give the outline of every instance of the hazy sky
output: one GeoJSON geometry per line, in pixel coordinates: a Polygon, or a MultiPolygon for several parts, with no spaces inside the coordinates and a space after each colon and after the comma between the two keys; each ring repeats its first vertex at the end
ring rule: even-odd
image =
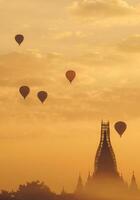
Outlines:
{"type": "Polygon", "coordinates": [[[93,171],[94,158],[99,141],[100,133],[100,124],[101,120],[110,120],[111,124],[111,136],[118,163],[118,170],[123,173],[125,180],[129,182],[134,169],[140,187],[140,162],[139,157],[140,135],[140,6],[138,0],[74,0],[0,0],[0,111],[0,152],[0,188],[5,189],[15,189],[19,184],[38,179],[44,181],[55,191],[60,191],[64,185],[67,191],[72,191],[76,185],[78,176],[80,172],[85,182],[89,170],[93,171]],[[123,120],[127,122],[128,128],[123,138],[121,140],[112,127],[117,120],[123,120]],[[18,88],[22,85],[29,85],[31,89],[31,93],[25,102],[18,93],[18,88]],[[37,100],[36,93],[41,90],[46,90],[49,96],[44,106],[37,100]],[[75,70],[78,75],[71,86],[65,77],[65,72],[70,69],[75,70]],[[25,35],[25,40],[19,48],[13,37],[19,33],[25,35]]]}

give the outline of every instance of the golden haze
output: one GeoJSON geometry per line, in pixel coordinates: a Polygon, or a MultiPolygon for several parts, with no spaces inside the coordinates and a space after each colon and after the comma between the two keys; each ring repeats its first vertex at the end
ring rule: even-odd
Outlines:
{"type": "Polygon", "coordinates": [[[119,171],[123,173],[125,179],[129,182],[134,169],[139,185],[140,183],[140,162],[138,158],[138,154],[140,141],[140,112],[139,108],[140,96],[140,62],[139,58],[140,46],[140,29],[139,25],[140,21],[139,17],[140,7],[138,1],[124,0],[109,1],[105,4],[99,6],[98,0],[94,3],[87,0],[82,3],[78,0],[74,2],[71,0],[66,1],[24,0],[1,0],[0,15],[1,28],[0,33],[0,109],[1,116],[0,119],[1,123],[0,130],[0,188],[7,189],[15,189],[18,185],[27,181],[39,179],[44,181],[55,191],[60,192],[63,186],[69,191],[73,191],[75,187],[79,173],[80,172],[86,180],[89,170],[93,170],[93,165],[95,153],[98,145],[100,134],[100,120],[105,119],[110,120],[112,125],[111,132],[112,141],[118,162],[119,171]],[[114,130],[113,125],[117,120],[125,120],[129,127],[121,140],[114,130]],[[22,85],[29,85],[31,89],[31,93],[25,102],[18,93],[18,88],[22,85]],[[40,90],[46,90],[49,94],[48,99],[44,105],[41,105],[35,94],[40,90]],[[65,72],[70,69],[75,70],[78,75],[71,86],[65,77],[65,72]],[[26,38],[19,48],[13,37],[18,33],[22,33],[26,38]]]}

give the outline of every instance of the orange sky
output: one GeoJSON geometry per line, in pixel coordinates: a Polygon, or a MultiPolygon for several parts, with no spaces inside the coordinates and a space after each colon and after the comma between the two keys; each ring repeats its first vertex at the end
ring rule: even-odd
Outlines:
{"type": "Polygon", "coordinates": [[[63,186],[65,186],[66,191],[73,191],[75,187],[79,173],[80,172],[85,182],[89,170],[93,171],[94,158],[99,141],[100,135],[100,123],[102,119],[111,121],[111,137],[116,156],[118,163],[118,170],[123,173],[125,180],[129,182],[134,169],[139,184],[140,186],[140,163],[138,156],[140,141],[140,108],[139,104],[140,100],[140,61],[139,57],[140,49],[140,8],[139,1],[134,0],[125,1],[127,0],[74,0],[47,0],[0,0],[0,23],[1,27],[0,48],[0,119],[1,124],[0,129],[0,147],[1,151],[0,158],[0,189],[15,189],[19,184],[38,179],[44,181],[55,191],[60,192],[63,186]],[[117,120],[123,120],[127,122],[128,128],[121,140],[114,130],[113,125],[117,120]],[[18,90],[21,85],[29,85],[32,91],[25,102],[19,94],[18,90]],[[39,90],[47,90],[49,97],[43,106],[35,96],[39,90]],[[65,77],[65,72],[70,69],[75,70],[78,75],[71,86],[65,77]],[[13,37],[19,33],[24,34],[25,40],[19,48],[13,37]]]}

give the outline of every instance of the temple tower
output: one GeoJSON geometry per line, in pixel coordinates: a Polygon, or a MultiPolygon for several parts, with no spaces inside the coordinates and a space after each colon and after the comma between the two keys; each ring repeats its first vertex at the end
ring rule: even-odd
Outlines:
{"type": "Polygon", "coordinates": [[[119,176],[117,169],[116,159],[113,150],[110,139],[110,127],[109,122],[102,122],[101,125],[101,136],[99,146],[97,150],[96,156],[95,158],[94,171],[93,176],[110,176],[114,177],[119,176]]]}

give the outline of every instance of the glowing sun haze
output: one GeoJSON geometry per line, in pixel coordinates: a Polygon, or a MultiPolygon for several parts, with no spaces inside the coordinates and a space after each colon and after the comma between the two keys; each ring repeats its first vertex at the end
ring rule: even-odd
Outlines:
{"type": "Polygon", "coordinates": [[[89,170],[93,171],[93,163],[100,136],[100,123],[102,119],[111,121],[111,137],[117,160],[119,172],[123,173],[125,179],[129,182],[134,169],[139,186],[140,184],[140,161],[138,157],[140,142],[140,25],[140,8],[139,1],[113,0],[46,0],[0,0],[0,22],[1,26],[0,33],[0,123],[0,188],[5,189],[14,189],[20,184],[25,182],[39,179],[44,181],[55,191],[60,192],[63,186],[65,186],[66,191],[73,191],[75,187],[79,173],[86,179],[89,170]],[[113,124],[119,120],[124,120],[128,124],[128,128],[121,140],[113,128],[113,124]],[[23,85],[30,85],[31,92],[25,102],[18,92],[19,87],[23,85]],[[65,78],[65,74],[67,70],[76,70],[77,77],[71,85],[65,78]],[[48,98],[43,106],[39,101],[36,95],[39,90],[45,90],[48,94],[48,98]],[[16,34],[23,34],[25,39],[20,48],[14,39],[16,34]]]}

